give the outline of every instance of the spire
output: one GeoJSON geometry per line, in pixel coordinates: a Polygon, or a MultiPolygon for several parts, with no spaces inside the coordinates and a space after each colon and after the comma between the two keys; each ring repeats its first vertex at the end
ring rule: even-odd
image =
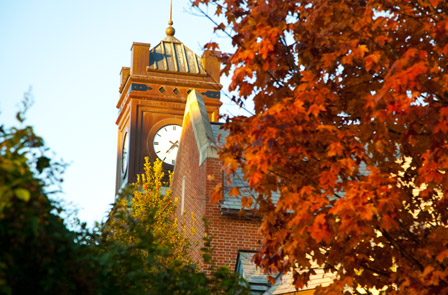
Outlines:
{"type": "Polygon", "coordinates": [[[172,0],[171,0],[170,5],[170,18],[169,23],[168,21],[169,26],[166,30],[167,37],[168,36],[174,36],[175,32],[175,29],[171,26],[173,25],[172,16],[172,0]]]}

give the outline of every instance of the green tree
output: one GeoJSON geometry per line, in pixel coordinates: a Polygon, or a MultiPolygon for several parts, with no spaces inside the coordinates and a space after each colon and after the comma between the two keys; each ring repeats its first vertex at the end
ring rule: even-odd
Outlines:
{"type": "MultiPolygon", "coordinates": [[[[127,187],[116,201],[108,221],[103,229],[103,239],[100,245],[106,252],[118,245],[127,248],[125,260],[131,255],[139,266],[123,265],[114,275],[120,280],[126,280],[130,269],[142,271],[137,275],[141,291],[153,294],[247,294],[248,290],[247,285],[238,275],[231,273],[227,267],[211,268],[209,277],[196,266],[189,258],[189,238],[192,233],[187,233],[179,226],[175,217],[176,202],[172,197],[170,183],[163,183],[164,172],[162,170],[162,162],[157,159],[152,167],[149,158],[145,158],[144,173],[138,176],[138,182],[127,187]]],[[[209,265],[213,265],[209,237],[205,237],[204,259],[209,265]]],[[[135,287],[135,279],[126,282],[130,288],[135,287]]]]}
{"type": "Polygon", "coordinates": [[[150,233],[161,247],[172,250],[169,256],[169,260],[183,261],[187,264],[191,262],[188,255],[189,242],[187,233],[180,233],[175,215],[175,200],[172,199],[172,191],[168,183],[163,183],[164,173],[162,169],[162,163],[158,158],[152,167],[148,157],[145,157],[144,173],[137,176],[137,183],[130,185],[115,202],[114,206],[104,232],[106,239],[111,239],[124,244],[134,244],[140,237],[140,232],[133,232],[137,229],[140,231],[150,233]],[[139,227],[134,227],[135,223],[139,227]],[[130,225],[133,230],[130,230],[130,225]]]}
{"type": "MultiPolygon", "coordinates": [[[[0,126],[0,294],[85,294],[106,295],[181,294],[246,294],[247,288],[227,269],[219,269],[209,276],[199,270],[182,255],[186,253],[187,242],[176,230],[175,220],[171,219],[174,208],[169,194],[161,194],[160,171],[155,173],[149,165],[145,166],[149,173],[142,182],[143,186],[136,190],[130,211],[125,205],[121,213],[114,215],[113,223],[94,231],[87,230],[82,225],[78,231],[68,230],[59,214],[64,209],[49,198],[49,189],[60,180],[60,170],[63,166],[50,160],[45,154],[44,141],[28,126],[21,128],[7,128],[0,126]]],[[[16,115],[22,125],[24,119],[24,110],[16,115]]]]}
{"type": "MultiPolygon", "coordinates": [[[[95,281],[95,271],[90,262],[90,251],[87,246],[74,242],[82,236],[67,229],[58,213],[62,209],[49,199],[47,189],[59,181],[59,173],[62,165],[52,162],[45,154],[43,139],[34,134],[32,127],[14,128],[7,129],[2,125],[0,129],[0,293],[5,294],[93,294],[92,287],[95,281]]],[[[18,121],[23,124],[25,111],[29,104],[25,101],[25,110],[17,114],[18,121]]]]}

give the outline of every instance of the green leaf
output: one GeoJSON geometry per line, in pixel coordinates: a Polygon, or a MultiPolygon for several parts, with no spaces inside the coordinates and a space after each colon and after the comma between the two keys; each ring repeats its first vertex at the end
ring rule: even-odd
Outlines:
{"type": "Polygon", "coordinates": [[[19,189],[15,189],[14,192],[18,198],[26,202],[28,202],[30,198],[30,193],[27,189],[21,188],[17,188],[19,189]]]}

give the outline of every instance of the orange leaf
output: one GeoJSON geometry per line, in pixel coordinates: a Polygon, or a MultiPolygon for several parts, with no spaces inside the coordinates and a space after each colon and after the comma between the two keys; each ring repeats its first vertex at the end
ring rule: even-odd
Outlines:
{"type": "Polygon", "coordinates": [[[308,70],[306,70],[301,72],[302,78],[301,80],[305,82],[308,81],[310,82],[314,80],[315,78],[315,76],[313,72],[308,70]]]}
{"type": "Polygon", "coordinates": [[[319,243],[323,241],[328,244],[332,237],[325,219],[325,215],[324,214],[320,214],[318,215],[317,215],[312,226],[309,227],[308,231],[316,242],[319,243]]]}
{"type": "Polygon", "coordinates": [[[341,146],[340,142],[335,142],[331,144],[330,144],[328,148],[327,156],[330,157],[337,155],[338,156],[342,155],[343,151],[342,144],[341,146]]]}
{"type": "Polygon", "coordinates": [[[447,249],[443,251],[436,256],[436,258],[439,262],[443,262],[443,260],[448,259],[448,249],[447,249]]]}
{"type": "Polygon", "coordinates": [[[222,183],[218,183],[215,187],[211,192],[211,201],[212,203],[216,203],[220,200],[222,199],[222,183]]]}
{"type": "Polygon", "coordinates": [[[380,46],[384,46],[386,42],[387,40],[388,42],[388,37],[381,35],[382,36],[378,36],[375,40],[380,46]]]}
{"type": "Polygon", "coordinates": [[[321,111],[325,111],[326,110],[324,106],[322,105],[313,104],[309,107],[308,112],[308,114],[311,114],[315,116],[313,117],[318,117],[318,116],[321,111]]]}
{"type": "Polygon", "coordinates": [[[366,71],[370,71],[371,68],[378,63],[380,57],[378,53],[374,53],[369,55],[365,58],[366,70],[366,71]]]}
{"type": "Polygon", "coordinates": [[[245,208],[249,208],[251,207],[253,203],[253,199],[250,197],[242,197],[241,199],[242,207],[245,208]]]}
{"type": "Polygon", "coordinates": [[[380,140],[379,140],[375,142],[375,146],[376,150],[380,153],[383,153],[384,149],[384,143],[380,140]]]}
{"type": "Polygon", "coordinates": [[[429,0],[431,4],[434,8],[437,7],[438,4],[440,0],[429,0]]]}
{"type": "Polygon", "coordinates": [[[381,220],[381,227],[383,228],[387,231],[392,230],[390,229],[396,228],[397,224],[397,223],[392,217],[388,215],[384,215],[381,220]]]}
{"type": "Polygon", "coordinates": [[[251,185],[255,185],[259,183],[263,178],[263,174],[257,171],[251,174],[253,175],[250,176],[249,183],[251,185]]]}
{"type": "Polygon", "coordinates": [[[232,187],[229,193],[230,196],[236,197],[240,195],[240,191],[238,187],[232,187]]]}
{"type": "Polygon", "coordinates": [[[362,58],[365,54],[366,53],[369,51],[366,45],[360,45],[359,47],[354,50],[354,54],[355,58],[362,58]]]}

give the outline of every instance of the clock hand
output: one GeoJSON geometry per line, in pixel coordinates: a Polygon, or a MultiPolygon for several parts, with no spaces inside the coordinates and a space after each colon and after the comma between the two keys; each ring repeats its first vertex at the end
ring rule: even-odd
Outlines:
{"type": "Polygon", "coordinates": [[[174,145],[178,147],[178,142],[180,141],[176,140],[177,141],[173,143],[172,141],[168,141],[173,145],[174,145]]]}
{"type": "Polygon", "coordinates": [[[172,141],[168,141],[172,144],[171,147],[167,150],[166,154],[167,154],[173,149],[176,147],[178,147],[178,139],[177,141],[173,143],[172,141]]]}
{"type": "Polygon", "coordinates": [[[171,146],[166,152],[165,154],[167,155],[173,148],[173,146],[171,146]]]}

